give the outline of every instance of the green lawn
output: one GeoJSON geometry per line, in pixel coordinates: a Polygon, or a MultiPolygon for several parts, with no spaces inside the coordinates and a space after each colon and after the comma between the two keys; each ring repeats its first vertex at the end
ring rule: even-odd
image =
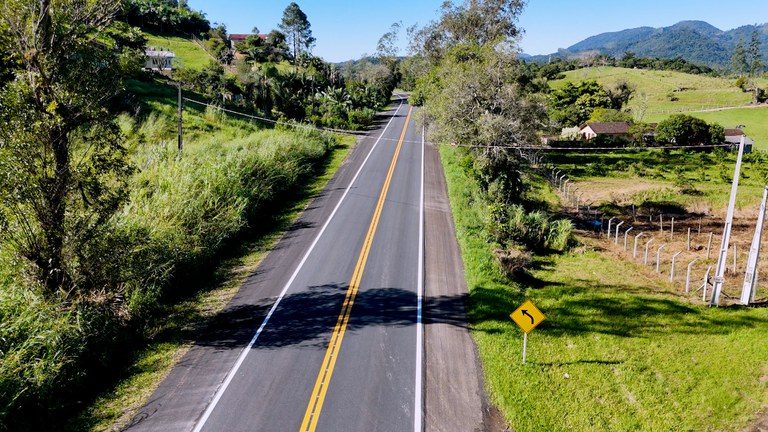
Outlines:
{"type": "MultiPolygon", "coordinates": [[[[706,153],[682,151],[645,150],[636,152],[560,153],[551,154],[549,161],[568,174],[570,178],[580,183],[579,187],[585,194],[588,201],[601,196],[606,197],[611,194],[638,205],[644,201],[677,203],[687,207],[700,209],[707,205],[713,211],[724,209],[729,197],[736,155],[731,152],[720,152],[706,153]],[[595,187],[590,189],[592,183],[595,187]]],[[[745,155],[737,198],[737,209],[757,207],[762,196],[762,190],[768,179],[768,165],[761,154],[745,155]]]]}
{"type": "MultiPolygon", "coordinates": [[[[567,81],[595,80],[604,85],[609,86],[621,81],[629,82],[636,87],[636,94],[628,105],[636,115],[642,111],[641,105],[647,104],[644,120],[667,116],[671,113],[685,111],[695,111],[713,107],[747,105],[751,100],[751,95],[736,87],[731,79],[690,74],[678,72],[621,68],[615,67],[594,67],[565,72],[565,78],[551,83],[553,87],[561,86],[567,81]],[[680,100],[671,101],[668,95],[673,95],[680,100]]],[[[768,80],[760,80],[763,86],[768,85],[768,80]]]]}
{"type": "Polygon", "coordinates": [[[755,149],[764,151],[768,150],[768,106],[761,108],[750,108],[727,110],[713,112],[691,113],[692,116],[698,117],[708,122],[713,122],[718,123],[728,128],[732,128],[738,125],[745,125],[744,131],[751,139],[755,141],[755,149]]]}
{"type": "Polygon", "coordinates": [[[148,39],[147,46],[152,47],[169,49],[176,54],[175,67],[181,67],[199,70],[210,63],[213,59],[203,48],[190,39],[183,38],[176,36],[166,36],[156,35],[145,33],[148,39]]]}
{"type": "Polygon", "coordinates": [[[470,318],[483,365],[488,393],[515,431],[740,431],[768,404],[768,338],[768,309],[708,309],[672,292],[668,285],[647,278],[635,264],[619,261],[588,246],[579,247],[566,255],[537,257],[530,276],[510,281],[498,269],[483,223],[485,207],[479,199],[479,188],[464,172],[461,162],[462,149],[444,146],[440,150],[448,182],[448,188],[470,292],[470,318]],[[522,334],[507,316],[526,298],[531,298],[549,318],[529,337],[529,364],[521,365],[522,334]]]}

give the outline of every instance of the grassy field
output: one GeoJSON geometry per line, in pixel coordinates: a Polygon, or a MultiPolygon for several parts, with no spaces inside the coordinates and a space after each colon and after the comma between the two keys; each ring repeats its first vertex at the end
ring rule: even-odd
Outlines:
{"type": "MultiPolygon", "coordinates": [[[[670,71],[663,71],[621,68],[615,67],[594,67],[565,72],[565,78],[551,83],[553,87],[561,86],[567,81],[595,80],[604,85],[610,86],[622,80],[636,85],[636,93],[629,105],[633,112],[637,113],[641,104],[646,101],[647,105],[646,116],[663,115],[681,111],[695,111],[709,108],[746,105],[751,101],[751,95],[734,86],[734,80],[670,71]],[[680,100],[670,101],[670,94],[680,100]]],[[[767,85],[768,81],[761,79],[761,85],[767,85]]]]}
{"type": "Polygon", "coordinates": [[[768,402],[768,342],[763,336],[768,329],[768,309],[710,309],[694,305],[665,284],[648,278],[636,265],[617,260],[588,244],[563,255],[537,257],[530,275],[512,281],[503,276],[496,263],[483,223],[484,206],[479,200],[478,186],[465,174],[460,162],[460,149],[445,146],[440,148],[470,292],[470,316],[490,396],[515,431],[738,431],[749,425],[768,402]],[[549,318],[529,338],[529,365],[520,364],[522,334],[507,316],[526,298],[532,298],[549,318]]]}
{"type": "MultiPolygon", "coordinates": [[[[752,97],[734,85],[734,80],[725,78],[703,76],[670,71],[662,71],[606,67],[594,67],[565,72],[566,78],[550,83],[554,87],[561,86],[567,81],[595,80],[604,85],[609,86],[621,81],[632,83],[636,88],[636,92],[628,106],[637,117],[644,110],[640,107],[645,106],[644,114],[641,120],[648,122],[658,122],[677,112],[684,112],[709,122],[715,122],[727,128],[733,128],[739,125],[746,125],[745,131],[756,143],[754,148],[768,151],[768,107],[758,108],[743,108],[706,112],[697,112],[707,109],[728,106],[743,106],[751,102],[752,97]],[[670,101],[670,94],[680,100],[670,101]]],[[[768,87],[768,79],[760,79],[759,84],[763,87],[768,87]]]]}
{"type": "MultiPolygon", "coordinates": [[[[667,202],[680,204],[691,211],[716,213],[724,211],[729,197],[736,154],[727,152],[697,153],[682,151],[670,151],[649,150],[635,152],[565,153],[550,155],[550,161],[569,175],[584,194],[585,201],[594,203],[611,202],[640,205],[646,202],[667,202]]],[[[768,165],[761,153],[745,155],[737,198],[737,210],[749,211],[758,206],[764,186],[768,180],[768,165]]]]}
{"type": "Polygon", "coordinates": [[[181,67],[199,70],[210,63],[213,59],[208,54],[205,50],[193,41],[189,39],[176,36],[167,36],[147,34],[148,41],[147,46],[152,47],[169,49],[176,54],[175,67],[181,67]]]}
{"type": "Polygon", "coordinates": [[[763,151],[768,151],[768,106],[761,108],[746,108],[711,112],[691,113],[692,116],[698,117],[708,122],[713,122],[718,123],[726,127],[734,127],[738,125],[745,125],[744,131],[755,143],[754,148],[763,151]]]}
{"type": "Polygon", "coordinates": [[[196,330],[225,306],[280,238],[282,234],[301,213],[311,198],[319,194],[341,165],[354,144],[354,137],[340,137],[340,144],[335,148],[318,175],[274,217],[273,223],[267,226],[266,232],[254,233],[235,249],[231,256],[224,260],[211,278],[200,286],[193,297],[167,307],[165,315],[169,318],[155,331],[156,335],[148,346],[136,354],[116,385],[101,395],[65,428],[69,431],[87,431],[122,430],[148,399],[159,384],[187,351],[194,340],[196,330]]]}

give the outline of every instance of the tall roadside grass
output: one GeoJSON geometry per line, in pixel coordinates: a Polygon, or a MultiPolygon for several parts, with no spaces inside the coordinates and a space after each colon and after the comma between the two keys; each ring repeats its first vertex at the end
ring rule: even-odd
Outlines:
{"type": "MultiPolygon", "coordinates": [[[[125,135],[137,171],[130,180],[129,201],[113,219],[110,240],[96,251],[107,264],[94,277],[104,289],[79,302],[64,304],[48,301],[19,273],[9,250],[0,245],[0,430],[51,430],[73,406],[93,396],[123,358],[141,344],[153,322],[162,320],[162,305],[190,295],[197,285],[189,282],[214,269],[225,249],[259,224],[270,222],[270,215],[278,211],[287,197],[314,175],[335,144],[333,136],[312,131],[240,129],[223,120],[208,135],[201,133],[179,155],[174,143],[166,142],[172,122],[163,115],[150,114],[138,125],[131,117],[123,116],[117,121],[125,135]]],[[[188,120],[201,123],[200,116],[188,120]]]]}

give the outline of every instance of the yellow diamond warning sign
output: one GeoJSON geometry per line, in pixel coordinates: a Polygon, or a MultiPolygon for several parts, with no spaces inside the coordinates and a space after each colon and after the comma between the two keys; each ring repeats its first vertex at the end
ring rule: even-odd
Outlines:
{"type": "Polygon", "coordinates": [[[536,327],[547,318],[545,316],[530,300],[526,300],[523,304],[514,311],[510,316],[513,321],[522,329],[524,333],[528,333],[536,327]]]}

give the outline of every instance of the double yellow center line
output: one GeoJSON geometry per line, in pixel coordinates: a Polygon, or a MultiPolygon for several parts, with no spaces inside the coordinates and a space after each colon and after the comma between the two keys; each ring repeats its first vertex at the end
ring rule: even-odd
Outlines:
{"type": "Polygon", "coordinates": [[[341,346],[351,314],[352,307],[354,303],[377,228],[402,146],[404,141],[412,113],[412,106],[408,111],[403,129],[400,136],[383,185],[365,238],[338,318],[335,326],[306,410],[301,426],[300,432],[315,432],[318,422],[341,346]]]}

